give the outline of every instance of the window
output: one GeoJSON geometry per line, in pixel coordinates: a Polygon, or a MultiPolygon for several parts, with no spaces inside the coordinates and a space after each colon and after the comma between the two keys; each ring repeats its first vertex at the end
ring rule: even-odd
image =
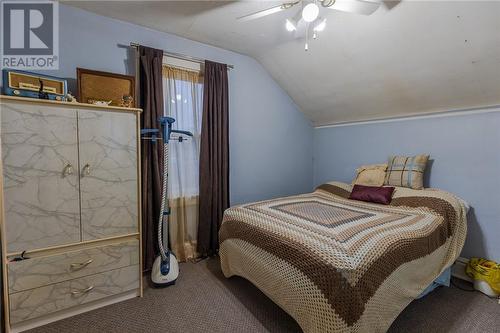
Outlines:
{"type": "Polygon", "coordinates": [[[203,87],[202,78],[199,71],[181,69],[168,66],[164,66],[163,71],[164,103],[165,115],[172,117],[177,121],[173,124],[173,128],[190,131],[194,136],[183,142],[171,141],[169,148],[169,197],[171,198],[199,196],[199,163],[200,143],[201,125],[203,102],[203,87]]]}

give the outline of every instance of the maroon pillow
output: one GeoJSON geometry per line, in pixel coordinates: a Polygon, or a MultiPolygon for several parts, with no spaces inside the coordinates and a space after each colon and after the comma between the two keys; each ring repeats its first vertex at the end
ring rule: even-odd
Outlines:
{"type": "Polygon", "coordinates": [[[383,204],[387,205],[390,204],[395,187],[379,187],[359,185],[354,185],[349,198],[350,199],[368,202],[383,204]]]}

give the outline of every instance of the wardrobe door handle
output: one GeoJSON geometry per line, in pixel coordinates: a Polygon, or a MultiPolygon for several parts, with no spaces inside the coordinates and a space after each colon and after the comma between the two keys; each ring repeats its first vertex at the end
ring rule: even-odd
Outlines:
{"type": "Polygon", "coordinates": [[[84,176],[89,176],[91,174],[91,170],[90,165],[88,162],[87,164],[85,164],[82,171],[84,176]]]}
{"type": "Polygon", "coordinates": [[[94,286],[91,286],[87,288],[82,290],[72,290],[71,293],[73,295],[78,295],[85,294],[89,292],[94,289],[94,286]]]}
{"type": "Polygon", "coordinates": [[[88,261],[81,263],[73,263],[70,265],[71,269],[79,269],[83,268],[87,266],[93,262],[93,259],[89,259],[88,261]]]}
{"type": "Polygon", "coordinates": [[[63,173],[63,177],[65,177],[73,174],[73,167],[71,163],[69,163],[63,168],[62,175],[63,173]]]}

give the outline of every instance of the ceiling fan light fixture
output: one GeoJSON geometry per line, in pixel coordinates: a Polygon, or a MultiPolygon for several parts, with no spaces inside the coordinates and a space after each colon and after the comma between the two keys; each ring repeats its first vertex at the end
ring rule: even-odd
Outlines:
{"type": "Polygon", "coordinates": [[[308,23],[312,22],[317,19],[317,18],[319,14],[319,8],[317,4],[313,3],[310,3],[305,6],[304,7],[302,11],[302,17],[304,21],[308,23]]]}
{"type": "Polygon", "coordinates": [[[326,18],[322,19],[321,17],[318,21],[319,22],[315,25],[313,30],[316,32],[320,32],[324,30],[326,26],[326,18]]]}
{"type": "Polygon", "coordinates": [[[286,19],[286,21],[285,26],[287,31],[292,32],[297,30],[297,23],[292,19],[286,19]]]}

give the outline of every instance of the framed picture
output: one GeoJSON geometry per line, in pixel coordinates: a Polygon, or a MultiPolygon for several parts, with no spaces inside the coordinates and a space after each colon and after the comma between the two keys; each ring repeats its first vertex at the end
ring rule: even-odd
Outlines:
{"type": "Polygon", "coordinates": [[[78,102],[82,103],[129,107],[135,107],[136,103],[135,88],[135,80],[134,76],[98,71],[80,68],[77,68],[78,102]]]}

